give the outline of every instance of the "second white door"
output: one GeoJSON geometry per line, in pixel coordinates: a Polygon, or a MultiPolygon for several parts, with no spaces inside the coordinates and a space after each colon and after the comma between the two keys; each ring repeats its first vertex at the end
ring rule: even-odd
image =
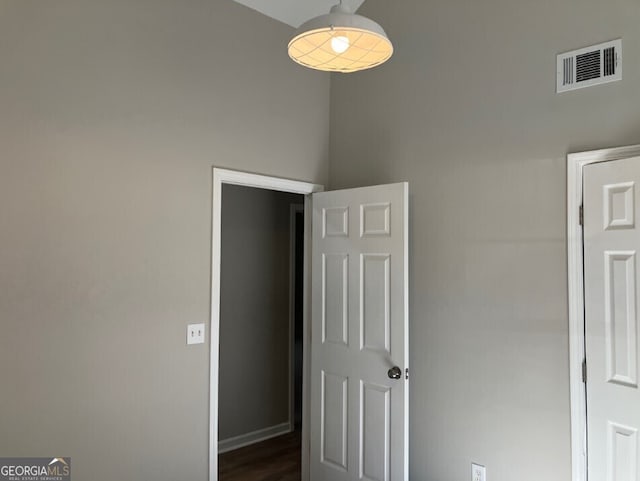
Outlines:
{"type": "Polygon", "coordinates": [[[584,168],[584,237],[585,321],[587,372],[587,413],[588,481],[640,481],[638,430],[640,426],[640,395],[638,381],[638,300],[639,296],[638,273],[638,251],[640,247],[640,231],[637,224],[637,217],[640,205],[637,189],[640,184],[640,157],[592,164],[584,168]]]}

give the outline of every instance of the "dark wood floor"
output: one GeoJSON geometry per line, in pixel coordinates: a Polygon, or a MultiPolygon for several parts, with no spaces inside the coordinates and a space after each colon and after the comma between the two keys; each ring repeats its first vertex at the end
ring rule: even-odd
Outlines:
{"type": "Polygon", "coordinates": [[[301,481],[301,438],[299,430],[295,432],[274,438],[226,453],[219,455],[219,481],[301,481]]]}

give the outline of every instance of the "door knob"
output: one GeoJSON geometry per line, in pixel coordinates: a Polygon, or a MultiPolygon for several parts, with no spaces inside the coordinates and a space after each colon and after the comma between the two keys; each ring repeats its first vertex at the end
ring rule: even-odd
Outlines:
{"type": "Polygon", "coordinates": [[[389,369],[387,374],[390,379],[400,379],[402,376],[402,370],[397,366],[395,366],[390,369],[389,369]]]}

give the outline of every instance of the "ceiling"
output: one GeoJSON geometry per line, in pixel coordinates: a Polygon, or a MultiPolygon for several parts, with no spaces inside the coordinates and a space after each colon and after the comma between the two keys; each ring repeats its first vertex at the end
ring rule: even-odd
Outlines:
{"type": "MultiPolygon", "coordinates": [[[[266,15],[296,28],[306,21],[317,16],[328,13],[331,7],[339,2],[339,0],[235,0],[236,2],[244,5],[266,15]]],[[[343,4],[347,6],[355,12],[365,0],[343,0],[343,4]]]]}

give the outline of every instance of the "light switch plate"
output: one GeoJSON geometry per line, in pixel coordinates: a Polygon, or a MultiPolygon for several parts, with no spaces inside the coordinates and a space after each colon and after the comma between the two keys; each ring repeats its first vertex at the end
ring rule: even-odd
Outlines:
{"type": "Polygon", "coordinates": [[[472,473],[471,480],[474,481],[486,481],[486,467],[478,464],[472,463],[472,473]]]}
{"type": "Polygon", "coordinates": [[[205,342],[205,326],[204,322],[199,324],[189,324],[187,327],[187,345],[194,344],[200,344],[205,342]]]}

